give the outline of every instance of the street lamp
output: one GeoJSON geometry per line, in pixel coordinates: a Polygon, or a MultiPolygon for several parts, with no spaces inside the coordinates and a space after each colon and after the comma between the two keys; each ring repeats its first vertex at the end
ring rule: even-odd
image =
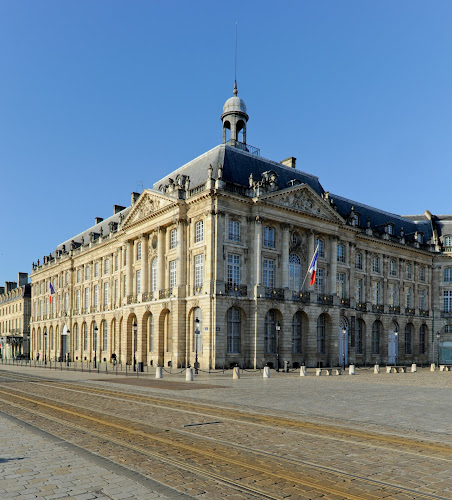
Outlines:
{"type": "Polygon", "coordinates": [[[200,320],[197,316],[195,319],[195,332],[194,330],[195,336],[195,366],[194,364],[195,370],[195,374],[198,374],[198,366],[199,368],[198,359],[198,340],[200,332],[199,327],[200,320]]]}
{"type": "Polygon", "coordinates": [[[398,331],[396,327],[394,331],[395,341],[395,364],[397,367],[398,359],[398,331]]]}
{"type": "Polygon", "coordinates": [[[97,366],[97,340],[98,329],[97,324],[95,324],[94,329],[94,368],[98,367],[97,366]]]}
{"type": "MultiPolygon", "coordinates": [[[[67,352],[65,353],[67,362],[67,366],[69,366],[69,352],[67,352]]],[[[66,332],[67,334],[67,336],[69,339],[70,331],[68,328],[66,332]]],[[[69,341],[66,341],[66,345],[67,349],[69,349],[70,350],[68,346],[69,345],[69,341]]]]}
{"type": "Polygon", "coordinates": [[[346,336],[347,330],[344,326],[342,329],[343,341],[342,352],[343,368],[344,373],[345,371],[345,360],[346,336]]]}
{"type": "Polygon", "coordinates": [[[276,327],[276,361],[277,359],[276,366],[276,371],[279,372],[279,336],[281,328],[280,322],[278,321],[277,320],[276,327]]]}
{"type": "Polygon", "coordinates": [[[437,364],[439,367],[440,361],[440,332],[438,331],[436,335],[437,337],[437,364]]]}
{"type": "Polygon", "coordinates": [[[44,358],[45,366],[47,363],[47,331],[45,331],[44,334],[44,358]]]}
{"type": "Polygon", "coordinates": [[[132,325],[134,336],[134,352],[133,365],[133,369],[135,372],[137,368],[136,364],[136,360],[137,342],[137,324],[135,320],[134,323],[132,325]]]}

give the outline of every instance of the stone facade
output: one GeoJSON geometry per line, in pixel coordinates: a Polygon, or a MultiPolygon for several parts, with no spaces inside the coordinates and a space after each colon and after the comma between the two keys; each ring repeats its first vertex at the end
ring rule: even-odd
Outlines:
{"type": "Polygon", "coordinates": [[[198,363],[205,370],[239,365],[243,367],[282,366],[332,366],[352,362],[359,365],[379,363],[428,363],[436,359],[439,342],[452,341],[452,275],[446,269],[452,268],[452,228],[447,217],[436,217],[427,212],[422,216],[401,217],[325,192],[317,177],[297,170],[292,157],[282,163],[260,158],[257,150],[238,140],[238,129],[245,130],[248,117],[244,103],[240,99],[234,128],[234,106],[228,105],[222,116],[224,143],[183,166],[140,194],[133,193],[130,207],[115,207],[112,218],[95,220],[96,225],[65,243],[32,267],[32,355],[48,359],[94,360],[109,361],[114,352],[121,363],[182,367],[198,363]],[[316,247],[319,251],[316,283],[311,287],[305,275],[316,247]],[[234,135],[228,142],[226,132],[230,129],[234,135]],[[50,304],[50,282],[54,289],[50,304]]]}
{"type": "Polygon", "coordinates": [[[31,294],[30,285],[27,283],[28,277],[26,273],[19,273],[18,278],[18,282],[6,282],[4,287],[0,287],[0,357],[3,359],[10,359],[19,355],[29,356],[30,352],[29,338],[30,330],[31,294]]]}

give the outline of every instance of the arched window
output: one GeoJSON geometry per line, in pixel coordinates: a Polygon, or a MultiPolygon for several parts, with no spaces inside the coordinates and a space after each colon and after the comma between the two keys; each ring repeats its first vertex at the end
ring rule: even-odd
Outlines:
{"type": "Polygon", "coordinates": [[[411,354],[412,352],[412,335],[413,325],[410,323],[408,323],[405,328],[405,354],[411,354]]]}
{"type": "Polygon", "coordinates": [[[302,354],[302,317],[301,312],[297,312],[293,315],[292,324],[292,353],[297,354],[302,354]]]}
{"type": "Polygon", "coordinates": [[[203,220],[200,220],[196,222],[195,227],[195,244],[204,240],[204,225],[203,220]]]}
{"type": "Polygon", "coordinates": [[[103,345],[102,349],[105,353],[107,351],[108,345],[108,331],[107,322],[105,321],[103,321],[103,345]]]}
{"type": "Polygon", "coordinates": [[[372,332],[372,354],[379,354],[380,350],[380,340],[381,328],[381,324],[378,320],[373,323],[372,332]]]}
{"type": "Polygon", "coordinates": [[[265,317],[265,353],[276,353],[276,314],[274,310],[269,310],[265,317]]]}
{"type": "Polygon", "coordinates": [[[355,353],[358,354],[363,354],[363,339],[365,335],[365,325],[363,320],[362,319],[358,319],[356,324],[355,341],[355,353]]]}
{"type": "Polygon", "coordinates": [[[320,354],[324,354],[325,352],[325,316],[326,315],[322,314],[318,317],[317,322],[317,353],[320,354]]]}
{"type": "Polygon", "coordinates": [[[158,259],[159,258],[155,257],[152,262],[151,269],[151,291],[153,292],[157,291],[158,281],[158,259]]]}
{"type": "Polygon", "coordinates": [[[427,328],[428,327],[424,324],[420,326],[419,341],[419,354],[425,354],[426,352],[427,329],[427,328]]]}
{"type": "Polygon", "coordinates": [[[233,307],[228,309],[227,316],[227,353],[240,353],[241,333],[241,314],[240,309],[233,307]]]}
{"type": "Polygon", "coordinates": [[[290,254],[289,259],[289,289],[299,292],[301,288],[301,277],[302,273],[301,268],[301,261],[297,254],[290,254]]]}

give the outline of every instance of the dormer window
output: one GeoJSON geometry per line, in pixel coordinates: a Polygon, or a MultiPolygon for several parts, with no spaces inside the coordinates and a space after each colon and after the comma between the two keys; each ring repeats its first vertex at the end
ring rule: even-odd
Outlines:
{"type": "Polygon", "coordinates": [[[391,223],[387,225],[387,232],[389,235],[393,235],[394,233],[394,228],[393,223],[392,225],[391,223]]]}
{"type": "Polygon", "coordinates": [[[452,246],[452,236],[448,236],[450,235],[444,237],[444,246],[448,247],[452,246]]]}

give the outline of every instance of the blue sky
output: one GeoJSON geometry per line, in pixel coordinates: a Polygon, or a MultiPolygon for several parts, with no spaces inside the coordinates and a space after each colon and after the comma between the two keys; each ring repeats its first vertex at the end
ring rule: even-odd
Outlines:
{"type": "Polygon", "coordinates": [[[155,181],[221,142],[221,114],[224,101],[232,95],[234,75],[234,48],[235,26],[238,22],[238,88],[250,115],[247,132],[248,143],[261,149],[261,155],[277,161],[295,155],[298,168],[318,176],[325,190],[398,214],[451,213],[452,157],[451,142],[452,90],[452,1],[385,0],[242,1],[233,3],[211,1],[68,0],[0,0],[0,192],[2,209],[0,219],[0,282],[15,280],[18,271],[30,272],[32,262],[53,251],[58,244],[94,224],[94,218],[111,216],[113,204],[130,205],[130,193],[152,186],[155,181]]]}

